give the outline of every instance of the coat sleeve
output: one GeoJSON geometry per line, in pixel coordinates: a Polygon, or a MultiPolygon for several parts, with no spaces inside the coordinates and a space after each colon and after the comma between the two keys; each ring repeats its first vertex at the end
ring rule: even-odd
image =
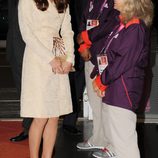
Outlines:
{"type": "Polygon", "coordinates": [[[67,61],[73,63],[74,65],[74,42],[73,38],[74,34],[72,30],[71,21],[71,17],[69,11],[70,13],[69,8],[69,6],[66,10],[65,15],[61,28],[61,35],[62,37],[64,42],[67,55],[67,59],[66,59],[67,61]]]}
{"type": "Polygon", "coordinates": [[[26,43],[26,47],[30,47],[44,62],[49,63],[54,57],[51,51],[43,45],[43,44],[34,33],[33,28],[34,21],[31,19],[32,15],[31,16],[32,12],[31,10],[32,6],[30,5],[35,5],[33,1],[32,2],[27,0],[19,0],[18,10],[18,14],[20,30],[21,31],[22,37],[25,43],[26,43]]]}
{"type": "MultiPolygon", "coordinates": [[[[148,52],[147,50],[144,50],[144,41],[146,35],[144,28],[139,25],[141,24],[134,24],[136,25],[129,26],[125,32],[122,32],[121,37],[117,40],[119,40],[119,43],[115,44],[118,46],[114,48],[116,49],[110,50],[108,53],[107,51],[108,59],[111,59],[110,60],[107,67],[103,72],[101,76],[102,83],[105,85],[107,85],[119,78],[122,75],[130,69],[135,66],[142,60],[147,57],[148,52]]],[[[111,46],[112,48],[112,43],[111,46]]]]}

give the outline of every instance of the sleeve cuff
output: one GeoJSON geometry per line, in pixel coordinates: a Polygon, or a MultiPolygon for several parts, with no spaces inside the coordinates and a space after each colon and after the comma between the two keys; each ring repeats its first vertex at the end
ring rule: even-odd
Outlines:
{"type": "Polygon", "coordinates": [[[88,35],[88,31],[86,30],[84,31],[82,31],[81,34],[83,40],[86,44],[91,46],[92,42],[90,40],[88,35]]]}
{"type": "Polygon", "coordinates": [[[101,76],[99,75],[98,75],[95,80],[95,82],[97,86],[99,89],[99,90],[104,91],[107,89],[107,86],[102,84],[101,80],[101,76]]]}
{"type": "Polygon", "coordinates": [[[72,63],[73,67],[75,63],[74,62],[74,55],[71,55],[67,54],[66,61],[72,63]]]}
{"type": "Polygon", "coordinates": [[[78,50],[80,54],[81,53],[86,49],[89,49],[91,47],[85,43],[83,44],[81,44],[78,50]]]}

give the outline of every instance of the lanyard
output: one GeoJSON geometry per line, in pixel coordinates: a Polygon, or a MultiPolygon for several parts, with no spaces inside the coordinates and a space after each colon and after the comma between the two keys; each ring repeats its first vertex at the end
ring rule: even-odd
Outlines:
{"type": "MultiPolygon", "coordinates": [[[[99,14],[96,19],[100,19],[99,18],[101,15],[107,2],[107,0],[104,0],[104,1],[99,11],[99,14]]],[[[90,3],[89,10],[89,14],[94,8],[94,0],[91,0],[90,3]]]]}
{"type": "Polygon", "coordinates": [[[115,31],[112,31],[108,38],[112,37],[108,43],[106,47],[104,46],[100,52],[99,54],[101,54],[103,52],[105,55],[106,53],[106,52],[108,49],[113,40],[117,35],[118,37],[118,33],[124,28],[124,25],[122,24],[120,24],[119,28],[117,25],[116,28],[118,27],[117,31],[116,32],[113,36],[112,35],[113,33],[115,31]]]}

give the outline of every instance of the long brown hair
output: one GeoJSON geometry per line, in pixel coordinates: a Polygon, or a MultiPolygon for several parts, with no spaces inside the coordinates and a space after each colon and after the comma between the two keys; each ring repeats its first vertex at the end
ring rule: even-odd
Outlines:
{"type": "MultiPolygon", "coordinates": [[[[57,11],[58,9],[58,13],[63,13],[66,9],[68,5],[68,0],[51,0],[54,1],[54,2],[56,6],[57,11]]],[[[49,7],[49,3],[48,0],[34,0],[34,2],[35,2],[38,9],[42,11],[48,10],[46,9],[49,7]]]]}

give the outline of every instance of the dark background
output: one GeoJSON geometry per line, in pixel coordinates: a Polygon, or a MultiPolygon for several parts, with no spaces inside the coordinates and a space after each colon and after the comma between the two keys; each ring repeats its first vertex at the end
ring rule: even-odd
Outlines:
{"type": "Polygon", "coordinates": [[[0,40],[2,40],[6,39],[6,36],[8,28],[8,22],[7,13],[8,15],[7,6],[7,2],[9,1],[5,0],[0,0],[0,40]]]}

